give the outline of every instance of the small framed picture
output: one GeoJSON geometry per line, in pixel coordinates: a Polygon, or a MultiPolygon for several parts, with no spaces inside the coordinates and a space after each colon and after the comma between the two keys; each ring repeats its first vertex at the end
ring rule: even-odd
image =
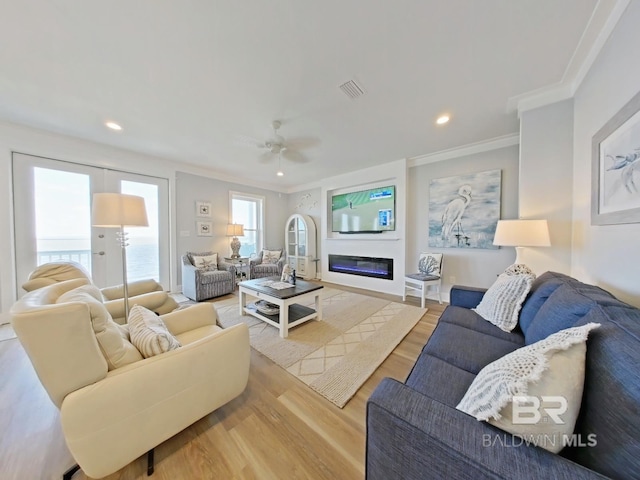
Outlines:
{"type": "Polygon", "coordinates": [[[197,201],[196,204],[196,215],[200,217],[211,217],[211,202],[197,201]]]}
{"type": "Polygon", "coordinates": [[[197,222],[197,235],[200,236],[212,236],[212,222],[197,222]]]}

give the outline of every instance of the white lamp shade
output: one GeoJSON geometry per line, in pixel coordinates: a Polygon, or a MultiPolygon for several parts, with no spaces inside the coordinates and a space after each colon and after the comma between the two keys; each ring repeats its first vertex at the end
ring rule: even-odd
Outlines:
{"type": "Polygon", "coordinates": [[[244,236],[243,224],[228,224],[227,227],[227,231],[226,236],[244,236]]]}
{"type": "Polygon", "coordinates": [[[93,195],[92,214],[92,222],[94,226],[101,227],[147,226],[148,222],[144,198],[138,196],[116,193],[97,193],[93,195]]]}
{"type": "Polygon", "coordinates": [[[499,220],[497,225],[493,244],[500,246],[531,247],[550,246],[550,241],[547,220],[525,220],[519,219],[517,220],[499,220]]]}

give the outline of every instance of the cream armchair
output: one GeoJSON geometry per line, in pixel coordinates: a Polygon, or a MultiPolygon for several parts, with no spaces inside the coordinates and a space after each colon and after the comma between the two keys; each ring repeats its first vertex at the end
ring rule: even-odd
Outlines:
{"type": "MultiPolygon", "coordinates": [[[[29,276],[28,280],[21,287],[28,292],[64,281],[74,279],[85,279],[91,284],[92,280],[89,273],[81,264],[70,261],[63,262],[50,262],[37,267],[29,276]]],[[[129,306],[137,304],[149,309],[159,314],[169,313],[178,307],[177,303],[163,288],[159,283],[152,279],[128,282],[129,306]]],[[[124,292],[123,285],[103,288],[101,290],[105,306],[115,321],[121,324],[125,323],[124,292]]]]}
{"type": "MultiPolygon", "coordinates": [[[[12,326],[33,364],[35,371],[54,404],[59,408],[64,437],[72,455],[87,476],[98,478],[111,474],[147,452],[152,463],[154,447],[242,393],[248,381],[250,354],[248,329],[244,323],[223,330],[216,325],[217,315],[213,304],[203,303],[160,316],[169,330],[183,346],[169,352],[144,359],[128,340],[127,327],[114,324],[103,304],[97,298],[96,287],[87,284],[87,279],[72,279],[38,289],[24,295],[11,309],[12,326]],[[120,365],[113,366],[116,356],[120,365]]],[[[73,469],[65,474],[70,479],[73,469]]]]}

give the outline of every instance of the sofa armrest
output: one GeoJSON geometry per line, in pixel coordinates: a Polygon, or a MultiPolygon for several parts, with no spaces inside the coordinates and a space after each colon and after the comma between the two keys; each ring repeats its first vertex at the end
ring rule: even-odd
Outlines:
{"type": "MultiPolygon", "coordinates": [[[[178,303],[167,293],[163,291],[156,291],[135,296],[129,296],[128,301],[130,308],[137,304],[159,314],[167,313],[172,311],[178,307],[178,303]]],[[[125,312],[124,311],[124,299],[105,300],[104,305],[114,320],[119,323],[124,323],[125,312]]]]}
{"type": "Polygon", "coordinates": [[[116,471],[198,420],[242,393],[248,381],[250,358],[249,334],[246,324],[240,324],[220,331],[172,351],[143,360],[112,371],[104,379],[70,394],[64,400],[61,410],[61,420],[66,442],[74,458],[89,477],[101,478],[116,471]]]}
{"type": "Polygon", "coordinates": [[[565,458],[538,447],[526,445],[524,441],[488,424],[419,393],[396,380],[385,378],[374,391],[367,403],[366,480],[387,480],[391,478],[415,479],[436,478],[465,478],[482,479],[513,478],[537,480],[541,478],[568,479],[602,479],[606,478],[565,458]]]}
{"type": "Polygon", "coordinates": [[[468,287],[469,286],[452,285],[450,292],[450,305],[462,307],[470,309],[477,307],[481,300],[487,290],[486,288],[468,287]]]}
{"type": "Polygon", "coordinates": [[[234,278],[235,278],[237,273],[237,269],[236,265],[222,261],[223,262],[219,262],[217,266],[219,271],[227,271],[231,273],[233,277],[234,278]]]}
{"type": "Polygon", "coordinates": [[[182,333],[202,327],[216,324],[218,318],[217,313],[213,304],[204,302],[193,305],[187,307],[161,316],[162,320],[173,335],[178,335],[182,333]]]}

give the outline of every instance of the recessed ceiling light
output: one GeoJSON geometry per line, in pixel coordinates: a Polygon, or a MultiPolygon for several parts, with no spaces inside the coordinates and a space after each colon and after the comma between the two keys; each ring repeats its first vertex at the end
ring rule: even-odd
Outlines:
{"type": "Polygon", "coordinates": [[[283,171],[279,170],[277,173],[277,176],[281,176],[280,177],[284,176],[284,175],[283,171]]]}
{"type": "Polygon", "coordinates": [[[114,122],[109,121],[104,124],[109,128],[113,130],[120,131],[122,130],[122,127],[118,124],[114,122]]]}
{"type": "Polygon", "coordinates": [[[447,115],[443,115],[437,118],[436,122],[439,126],[440,125],[446,124],[450,119],[451,118],[447,115]]]}

